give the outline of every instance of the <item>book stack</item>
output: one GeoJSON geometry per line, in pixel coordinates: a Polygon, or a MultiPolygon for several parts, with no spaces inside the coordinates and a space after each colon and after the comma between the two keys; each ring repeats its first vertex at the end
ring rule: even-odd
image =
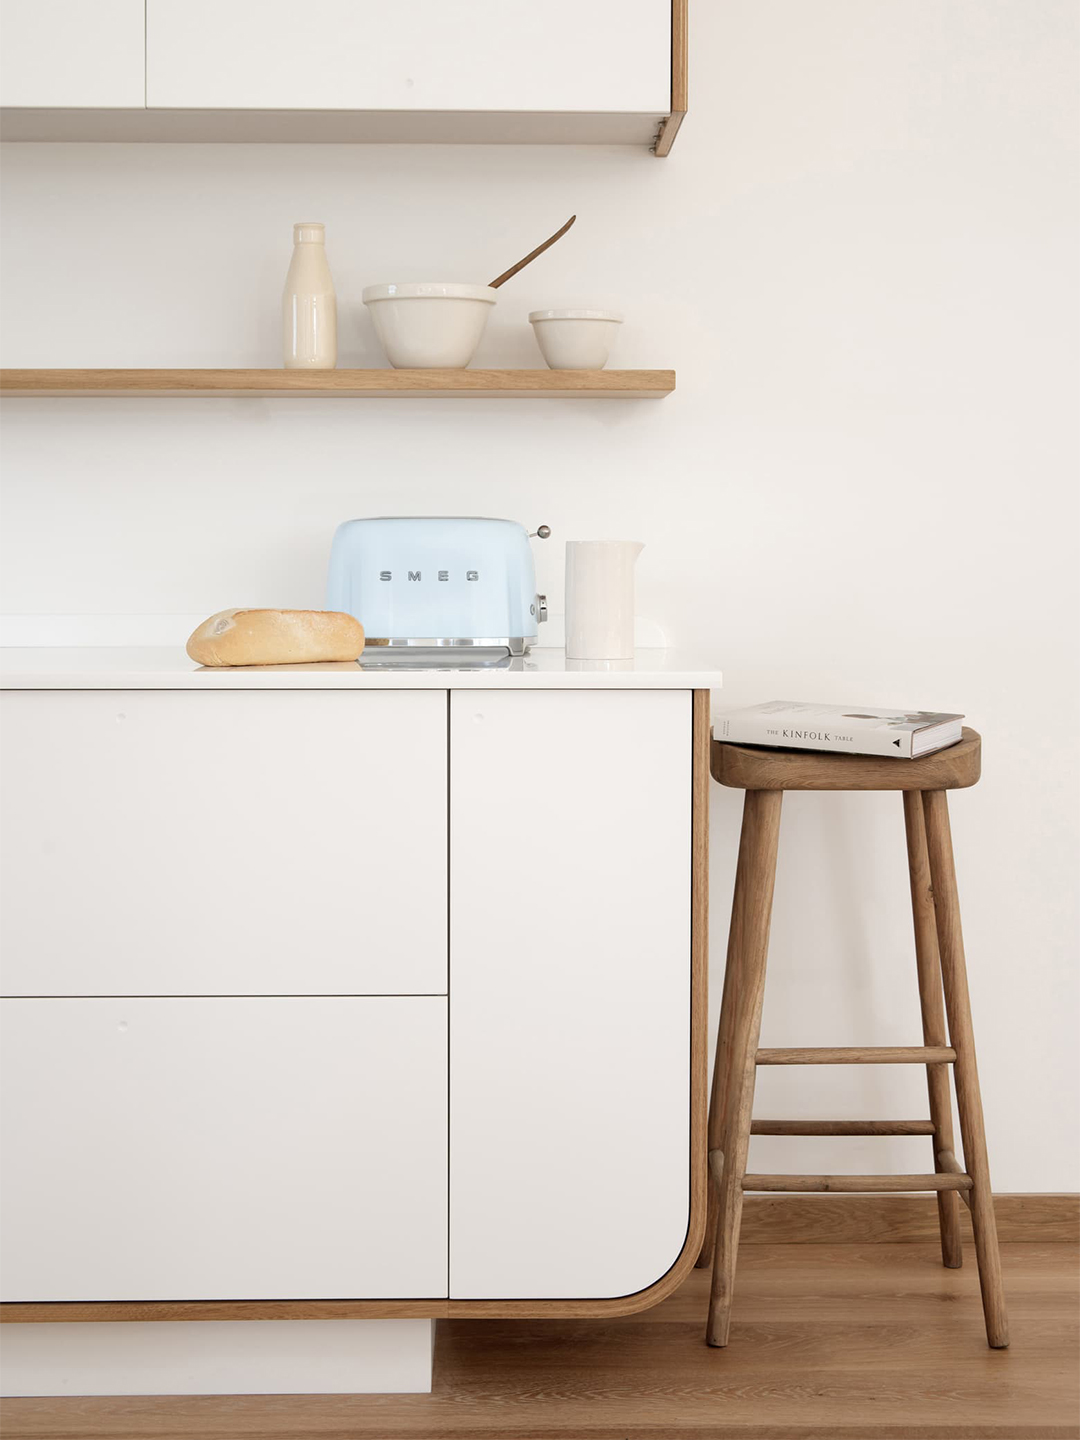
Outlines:
{"type": "Polygon", "coordinates": [[[916,759],[961,741],[963,715],[938,712],[908,711],[857,705],[835,706],[776,700],[722,714],[715,718],[712,731],[716,740],[740,744],[916,759]]]}

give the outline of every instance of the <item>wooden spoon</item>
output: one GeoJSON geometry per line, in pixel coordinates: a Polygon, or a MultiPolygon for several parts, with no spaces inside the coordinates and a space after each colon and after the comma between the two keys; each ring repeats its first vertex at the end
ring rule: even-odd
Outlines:
{"type": "Polygon", "coordinates": [[[491,288],[497,288],[544,252],[567,232],[575,222],[577,215],[572,215],[568,221],[553,235],[515,264],[489,283],[491,288]]]}

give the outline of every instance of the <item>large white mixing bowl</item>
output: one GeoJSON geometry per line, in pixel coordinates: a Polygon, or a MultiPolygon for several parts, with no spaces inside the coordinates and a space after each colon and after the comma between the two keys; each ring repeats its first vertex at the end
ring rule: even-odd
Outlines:
{"type": "Polygon", "coordinates": [[[473,358],[498,292],[489,286],[457,283],[419,282],[403,284],[383,284],[366,287],[362,293],[362,301],[369,309],[380,341],[392,366],[396,368],[427,368],[446,369],[467,367],[473,358]]]}

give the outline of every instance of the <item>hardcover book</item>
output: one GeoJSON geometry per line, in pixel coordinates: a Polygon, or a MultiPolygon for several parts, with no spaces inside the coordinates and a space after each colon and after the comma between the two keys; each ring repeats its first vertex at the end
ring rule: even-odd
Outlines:
{"type": "Polygon", "coordinates": [[[742,744],[909,758],[916,758],[955,744],[962,738],[962,715],[937,712],[907,711],[856,705],[832,706],[777,700],[719,715],[714,721],[713,733],[716,740],[742,744]]]}

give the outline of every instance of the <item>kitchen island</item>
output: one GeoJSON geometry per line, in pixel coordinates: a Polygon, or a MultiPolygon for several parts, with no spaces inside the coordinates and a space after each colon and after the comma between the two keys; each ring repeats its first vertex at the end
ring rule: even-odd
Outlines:
{"type": "MultiPolygon", "coordinates": [[[[226,1322],[251,1350],[264,1320],[394,1324],[449,1316],[615,1315],[646,1308],[671,1291],[694,1263],[704,1224],[705,1001],[709,699],[720,673],[671,651],[639,652],[634,662],[576,663],[543,648],[503,665],[421,670],[380,662],[203,671],[178,650],[20,649],[2,652],[5,1215],[4,1314],[39,1367],[56,1323],[73,1346],[94,1320],[131,1338],[130,1322],[226,1322]]],[[[273,1384],[304,1390],[304,1367],[278,1364],[273,1384]]],[[[354,1367],[337,1386],[321,1371],[311,1388],[366,1389],[354,1367]]]]}

